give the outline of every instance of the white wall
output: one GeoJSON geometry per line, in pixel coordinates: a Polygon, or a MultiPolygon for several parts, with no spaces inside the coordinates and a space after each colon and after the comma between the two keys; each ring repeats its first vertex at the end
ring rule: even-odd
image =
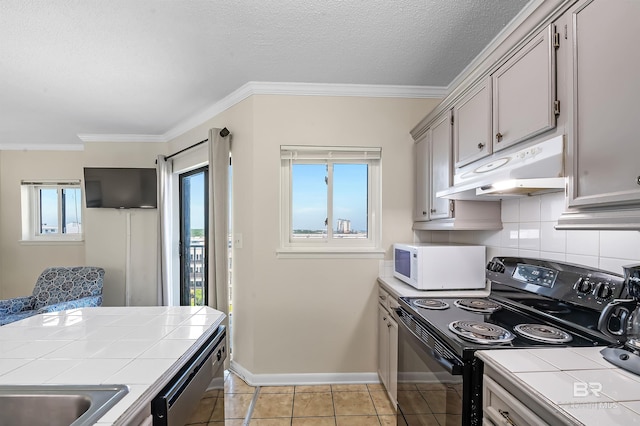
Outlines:
{"type": "Polygon", "coordinates": [[[234,232],[243,234],[243,249],[234,248],[233,333],[233,360],[258,382],[284,376],[289,380],[296,380],[295,375],[316,374],[370,374],[376,371],[376,279],[379,269],[378,259],[280,259],[276,256],[279,240],[280,145],[358,145],[382,147],[383,211],[383,247],[388,250],[393,241],[412,239],[411,222],[414,183],[412,151],[413,143],[408,132],[439,101],[379,98],[255,95],[170,143],[170,150],[174,151],[207,137],[209,127],[227,127],[232,133],[233,185],[233,216],[234,232]]]}
{"type": "Polygon", "coordinates": [[[521,198],[502,201],[502,213],[503,229],[499,231],[463,231],[442,233],[438,231],[421,235],[425,242],[431,239],[444,239],[454,242],[482,244],[488,246],[488,258],[498,255],[511,255],[544,258],[585,265],[621,274],[623,265],[640,263],[640,231],[591,231],[579,230],[565,231],[553,229],[564,208],[565,202],[563,192],[545,195],[521,198]]]}
{"type": "MultiPolygon", "coordinates": [[[[105,278],[103,294],[105,306],[122,306],[128,304],[135,306],[156,305],[157,298],[157,209],[131,209],[127,210],[109,209],[84,209],[85,235],[85,255],[87,264],[105,267],[105,278]],[[130,277],[126,276],[127,262],[129,262],[130,277]],[[126,297],[126,287],[129,292],[129,301],[126,297]]],[[[142,167],[153,168],[158,154],[166,152],[167,147],[165,143],[86,143],[83,162],[86,167],[142,167]]]]}
{"type": "Polygon", "coordinates": [[[72,152],[50,151],[0,151],[0,299],[30,295],[38,277],[45,268],[51,266],[70,266],[85,265],[84,243],[78,242],[53,245],[49,243],[21,243],[21,180],[65,179],[82,179],[83,152],[77,151],[72,152]]]}
{"type": "Polygon", "coordinates": [[[0,298],[7,298],[31,294],[37,277],[46,267],[85,265],[105,267],[104,304],[108,306],[125,305],[125,274],[127,246],[127,215],[131,222],[130,235],[131,251],[130,304],[135,305],[152,305],[156,303],[156,247],[157,235],[156,210],[139,210],[83,209],[84,242],[64,243],[21,243],[21,224],[20,181],[46,179],[83,179],[83,166],[115,167],[154,167],[157,154],[166,152],[167,143],[87,143],[84,151],[0,151],[0,277],[0,298]]]}

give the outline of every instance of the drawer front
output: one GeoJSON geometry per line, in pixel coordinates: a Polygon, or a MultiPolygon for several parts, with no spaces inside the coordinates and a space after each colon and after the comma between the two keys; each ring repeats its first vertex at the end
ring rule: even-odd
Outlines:
{"type": "Polygon", "coordinates": [[[543,426],[548,424],[488,376],[484,374],[483,379],[483,412],[485,417],[497,425],[538,426],[543,426]]]}

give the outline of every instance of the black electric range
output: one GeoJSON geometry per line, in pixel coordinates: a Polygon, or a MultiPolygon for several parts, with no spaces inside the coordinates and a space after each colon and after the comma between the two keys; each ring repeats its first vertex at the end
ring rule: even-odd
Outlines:
{"type": "Polygon", "coordinates": [[[398,378],[398,424],[423,424],[433,420],[424,416],[433,415],[437,422],[449,424],[480,425],[482,418],[482,362],[473,356],[476,350],[513,348],[559,347],[577,347],[609,345],[616,343],[596,329],[600,313],[610,300],[624,296],[624,278],[620,275],[583,266],[547,260],[515,257],[495,257],[487,264],[486,277],[491,283],[491,293],[485,298],[452,297],[448,298],[401,298],[395,316],[399,326],[398,378]],[[448,391],[441,395],[420,393],[430,412],[416,412],[416,395],[409,396],[413,385],[418,389],[444,389],[448,391]],[[437,403],[444,397],[447,404],[437,403]]]}

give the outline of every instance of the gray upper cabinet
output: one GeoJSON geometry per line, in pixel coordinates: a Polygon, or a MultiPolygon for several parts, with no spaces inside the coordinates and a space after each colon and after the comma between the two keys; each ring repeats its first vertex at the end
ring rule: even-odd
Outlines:
{"type": "Polygon", "coordinates": [[[430,163],[432,182],[431,180],[430,215],[431,220],[451,217],[450,200],[436,197],[436,193],[449,188],[452,183],[452,111],[447,111],[434,121],[430,130],[431,134],[431,165],[430,163]]]}
{"type": "Polygon", "coordinates": [[[453,108],[454,120],[454,152],[455,166],[460,167],[484,157],[492,153],[491,106],[491,78],[485,78],[468,92],[453,108]]]}
{"type": "Polygon", "coordinates": [[[554,25],[550,25],[526,44],[492,74],[493,98],[493,150],[498,151],[556,127],[556,113],[559,107],[556,101],[556,69],[554,39],[555,35],[554,25]]]}
{"type": "Polygon", "coordinates": [[[638,72],[640,68],[640,1],[628,0],[592,0],[579,2],[568,11],[568,37],[573,50],[572,54],[568,88],[571,104],[569,117],[571,128],[569,143],[573,170],[571,174],[568,203],[570,207],[587,207],[618,206],[628,204],[640,205],[640,140],[638,129],[640,117],[640,78],[638,72]]]}
{"type": "Polygon", "coordinates": [[[413,221],[428,221],[430,216],[430,208],[429,204],[430,198],[430,187],[429,150],[431,133],[429,129],[415,144],[415,162],[416,178],[415,182],[416,186],[414,214],[413,221]]]}

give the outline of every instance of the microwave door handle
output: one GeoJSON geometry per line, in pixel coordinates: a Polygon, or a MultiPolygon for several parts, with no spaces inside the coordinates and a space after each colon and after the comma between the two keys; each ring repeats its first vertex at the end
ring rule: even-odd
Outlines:
{"type": "Polygon", "coordinates": [[[405,312],[400,308],[395,309],[398,322],[406,331],[408,331],[413,338],[418,344],[428,348],[428,352],[432,355],[433,359],[446,369],[449,372],[454,375],[458,375],[462,374],[462,364],[456,359],[450,360],[444,357],[439,353],[426,341],[415,333],[405,322],[404,317],[409,321],[414,323],[419,327],[423,328],[413,319],[412,315],[405,312]]]}

